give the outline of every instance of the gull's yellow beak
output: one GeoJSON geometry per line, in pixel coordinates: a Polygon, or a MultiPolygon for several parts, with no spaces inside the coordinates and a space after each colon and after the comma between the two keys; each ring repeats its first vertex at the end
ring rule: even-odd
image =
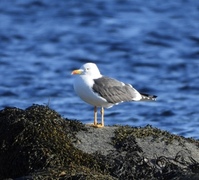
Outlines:
{"type": "Polygon", "coordinates": [[[79,73],[79,75],[83,73],[83,70],[79,69],[77,70],[75,70],[71,72],[71,75],[78,75],[79,73]]]}

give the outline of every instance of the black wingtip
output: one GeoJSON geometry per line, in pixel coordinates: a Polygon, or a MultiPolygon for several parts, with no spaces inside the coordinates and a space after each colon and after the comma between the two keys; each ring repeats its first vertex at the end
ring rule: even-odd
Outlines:
{"type": "Polygon", "coordinates": [[[147,100],[151,101],[155,101],[157,97],[156,95],[150,95],[143,93],[141,93],[142,97],[142,100],[146,100],[147,102],[147,100]]]}

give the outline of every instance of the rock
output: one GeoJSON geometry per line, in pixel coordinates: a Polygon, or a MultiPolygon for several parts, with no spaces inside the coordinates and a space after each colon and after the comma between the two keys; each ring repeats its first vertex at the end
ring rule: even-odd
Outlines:
{"type": "Polygon", "coordinates": [[[123,179],[199,179],[199,141],[193,139],[181,137],[149,126],[142,128],[138,128],[126,126],[110,126],[103,128],[96,128],[83,124],[76,120],[65,119],[56,112],[45,106],[38,105],[34,105],[24,110],[16,108],[6,108],[0,111],[0,179],[93,179],[111,179],[109,180],[123,179]]]}

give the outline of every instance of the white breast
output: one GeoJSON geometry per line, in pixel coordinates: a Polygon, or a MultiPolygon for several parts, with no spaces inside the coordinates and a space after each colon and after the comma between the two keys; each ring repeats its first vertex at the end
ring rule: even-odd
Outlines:
{"type": "Polygon", "coordinates": [[[92,106],[104,107],[108,108],[113,106],[113,104],[107,102],[107,100],[99,96],[97,93],[93,92],[92,88],[94,83],[93,79],[86,75],[79,75],[81,76],[76,76],[74,83],[74,89],[77,95],[84,101],[89,104],[94,105],[92,106]]]}

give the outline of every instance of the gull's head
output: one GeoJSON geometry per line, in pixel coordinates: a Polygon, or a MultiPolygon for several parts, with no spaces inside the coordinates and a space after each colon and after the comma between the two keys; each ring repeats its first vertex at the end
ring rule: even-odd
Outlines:
{"type": "Polygon", "coordinates": [[[103,75],[101,75],[99,70],[96,64],[92,63],[87,63],[81,66],[81,68],[73,71],[72,72],[71,74],[74,75],[84,75],[91,76],[93,79],[101,77],[103,75]]]}

